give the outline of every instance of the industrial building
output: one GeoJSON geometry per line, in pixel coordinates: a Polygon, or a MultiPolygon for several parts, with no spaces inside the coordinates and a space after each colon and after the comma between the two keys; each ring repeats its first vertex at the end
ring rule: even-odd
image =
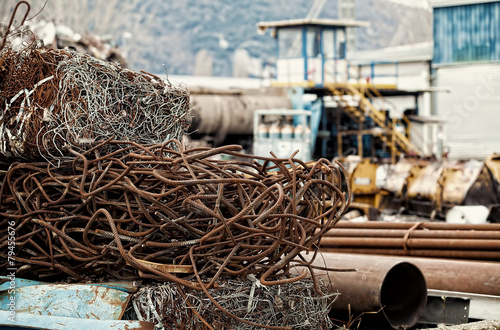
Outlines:
{"type": "Polygon", "coordinates": [[[449,148],[449,157],[455,159],[475,158],[483,159],[495,152],[500,152],[500,132],[498,128],[500,121],[499,107],[500,95],[500,1],[434,0],[430,2],[433,8],[433,34],[434,44],[431,73],[433,86],[444,86],[449,88],[449,93],[436,93],[432,104],[435,115],[447,120],[446,143],[449,148]]]}

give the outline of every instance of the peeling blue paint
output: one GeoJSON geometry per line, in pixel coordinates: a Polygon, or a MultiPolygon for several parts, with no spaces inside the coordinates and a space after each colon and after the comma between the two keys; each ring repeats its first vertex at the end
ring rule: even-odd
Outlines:
{"type": "Polygon", "coordinates": [[[10,330],[35,329],[60,330],[101,330],[105,329],[118,330],[136,330],[140,329],[145,330],[154,330],[154,324],[150,322],[140,321],[128,321],[106,320],[84,319],[78,319],[70,317],[50,316],[43,316],[17,312],[14,320],[9,320],[9,313],[6,311],[0,311],[0,329],[10,330]]]}
{"type": "MultiPolygon", "coordinates": [[[[73,284],[44,284],[40,285],[36,285],[17,287],[14,294],[15,300],[15,307],[16,313],[28,313],[36,315],[74,317],[79,318],[117,320],[121,319],[130,298],[130,294],[123,291],[97,285],[73,284]]],[[[10,294],[9,290],[4,290],[0,292],[0,310],[9,311],[10,294]]]]}

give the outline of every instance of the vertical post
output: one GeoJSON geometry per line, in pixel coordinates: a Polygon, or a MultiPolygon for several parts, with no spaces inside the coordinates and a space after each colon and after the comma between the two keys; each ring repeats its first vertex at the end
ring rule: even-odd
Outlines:
{"type": "Polygon", "coordinates": [[[338,153],[338,157],[341,157],[343,153],[342,146],[342,135],[340,131],[341,119],[341,112],[340,107],[338,107],[336,112],[336,116],[337,134],[337,141],[338,147],[337,145],[338,153]]]}
{"type": "Polygon", "coordinates": [[[322,157],[324,158],[326,157],[327,149],[327,137],[324,136],[324,133],[327,129],[327,116],[324,101],[323,97],[322,96],[320,100],[321,104],[321,108],[322,116],[321,122],[322,120],[321,130],[323,131],[322,138],[322,157]]]}
{"type": "Polygon", "coordinates": [[[399,62],[396,62],[396,86],[398,86],[399,76],[399,62]]]}
{"type": "Polygon", "coordinates": [[[320,32],[320,38],[319,43],[320,41],[320,47],[321,65],[321,85],[322,87],[325,81],[325,63],[324,44],[324,29],[321,29],[320,32]]]}
{"type": "Polygon", "coordinates": [[[333,80],[336,84],[337,82],[337,62],[339,55],[338,57],[337,51],[338,53],[337,44],[337,31],[339,30],[334,30],[333,37],[333,49],[334,53],[333,56],[334,58],[333,62],[334,68],[333,67],[334,74],[334,78],[333,80]]]}
{"type": "Polygon", "coordinates": [[[395,164],[396,162],[396,145],[395,126],[395,118],[392,118],[391,133],[391,160],[392,164],[395,164]]]}
{"type": "Polygon", "coordinates": [[[371,84],[374,84],[374,78],[375,74],[374,73],[375,67],[375,63],[373,62],[371,62],[371,84]]]}
{"type": "Polygon", "coordinates": [[[362,158],[363,156],[363,143],[362,139],[363,135],[363,124],[360,120],[359,127],[359,131],[357,135],[358,145],[358,156],[362,158]]]}
{"type": "Polygon", "coordinates": [[[278,66],[277,64],[280,57],[279,40],[279,30],[280,29],[276,28],[276,38],[275,36],[276,44],[276,50],[275,59],[276,59],[274,64],[275,68],[275,79],[278,79],[278,66]]]}
{"type": "Polygon", "coordinates": [[[307,47],[307,31],[306,27],[303,27],[302,30],[302,54],[304,61],[304,81],[308,81],[308,66],[307,47]]]}

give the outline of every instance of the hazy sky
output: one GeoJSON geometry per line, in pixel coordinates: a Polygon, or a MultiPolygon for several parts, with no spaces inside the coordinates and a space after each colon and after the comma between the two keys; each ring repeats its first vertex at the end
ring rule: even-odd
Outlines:
{"type": "Polygon", "coordinates": [[[428,0],[388,0],[390,1],[401,4],[409,6],[417,7],[426,9],[430,9],[429,2],[428,0]]]}

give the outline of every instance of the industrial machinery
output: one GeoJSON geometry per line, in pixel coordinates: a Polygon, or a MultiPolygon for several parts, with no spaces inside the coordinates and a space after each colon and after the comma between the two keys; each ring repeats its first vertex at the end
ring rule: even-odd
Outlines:
{"type": "Polygon", "coordinates": [[[347,166],[353,197],[354,205],[361,204],[373,206],[385,213],[391,214],[405,212],[405,213],[428,218],[445,219],[450,222],[472,223],[482,221],[500,222],[500,155],[494,154],[485,160],[449,161],[428,160],[417,158],[403,158],[395,164],[380,163],[369,159],[361,159],[357,157],[347,157],[341,160],[347,166]],[[467,216],[470,212],[474,216],[467,216]]]}
{"type": "Polygon", "coordinates": [[[367,214],[371,212],[370,219],[379,215],[370,211],[374,208],[391,213],[404,212],[420,216],[444,219],[447,212],[455,206],[484,205],[489,211],[489,220],[500,221],[500,216],[495,215],[500,202],[497,165],[499,156],[493,156],[485,162],[470,161],[452,162],[444,160],[443,122],[436,118],[419,116],[418,98],[431,90],[402,88],[401,80],[412,81],[416,78],[407,72],[401,76],[403,69],[396,63],[380,62],[351,65],[346,49],[346,29],[366,26],[366,22],[309,18],[258,23],[257,28],[264,33],[270,29],[272,38],[276,38],[276,78],[266,92],[201,95],[193,95],[197,110],[193,126],[197,134],[205,132],[212,135],[215,146],[223,144],[238,143],[254,154],[268,156],[271,151],[279,157],[288,157],[296,150],[301,150],[297,156],[306,161],[321,158],[346,160],[354,199],[352,205],[367,214]],[[297,139],[296,128],[297,124],[284,113],[275,113],[280,108],[295,112],[295,116],[305,111],[310,131],[305,138],[297,139]],[[391,101],[392,96],[414,100],[414,107],[406,111],[395,111],[391,101]],[[355,155],[357,160],[353,161],[347,155],[355,155]]]}
{"type": "Polygon", "coordinates": [[[299,151],[295,157],[307,162],[312,160],[313,142],[311,127],[311,112],[306,110],[272,109],[274,110],[258,110],[254,112],[254,131],[253,154],[260,156],[269,156],[270,150],[279,158],[289,158],[295,151],[299,151]]]}

